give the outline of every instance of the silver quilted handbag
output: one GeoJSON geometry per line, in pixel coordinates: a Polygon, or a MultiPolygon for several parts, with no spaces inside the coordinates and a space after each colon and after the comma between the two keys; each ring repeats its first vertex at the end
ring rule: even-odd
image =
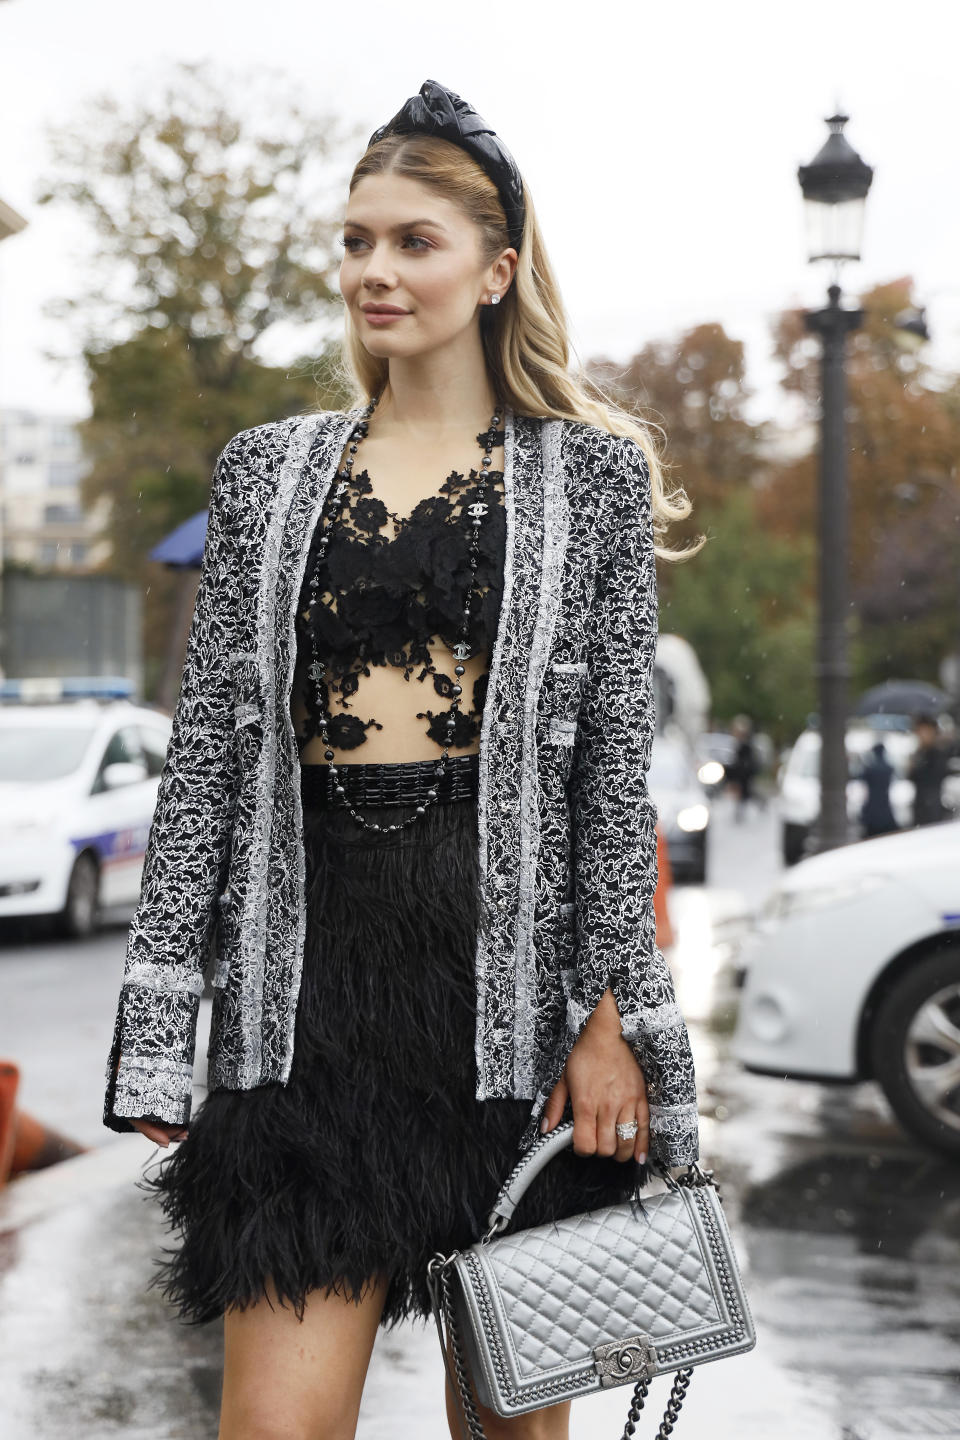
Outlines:
{"type": "Polygon", "coordinates": [[[489,1215],[487,1234],[469,1249],[431,1258],[427,1276],[442,1353],[455,1397],[458,1390],[472,1440],[485,1440],[469,1380],[480,1402],[506,1418],[635,1381],[623,1440],[631,1440],[653,1376],[678,1367],[658,1437],[669,1437],[696,1364],[751,1350],[755,1344],[754,1328],[715,1180],[696,1163],[676,1178],[656,1166],[667,1190],[640,1194],[642,1210],[629,1201],[506,1235],[502,1234],[527,1188],[552,1157],[574,1141],[572,1120],[537,1139],[508,1177],[489,1215]],[[443,1331],[445,1319],[452,1355],[454,1376],[443,1331]]]}

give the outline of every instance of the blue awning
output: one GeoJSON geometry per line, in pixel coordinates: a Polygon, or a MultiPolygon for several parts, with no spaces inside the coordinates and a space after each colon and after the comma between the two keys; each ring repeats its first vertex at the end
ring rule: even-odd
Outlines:
{"type": "Polygon", "coordinates": [[[197,568],[201,566],[207,526],[208,510],[203,510],[188,519],[154,546],[148,553],[148,558],[176,568],[197,568]]]}

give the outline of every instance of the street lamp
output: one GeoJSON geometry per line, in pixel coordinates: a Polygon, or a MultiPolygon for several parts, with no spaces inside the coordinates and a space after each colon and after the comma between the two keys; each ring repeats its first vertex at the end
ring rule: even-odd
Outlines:
{"type": "Polygon", "coordinates": [[[849,117],[838,113],[826,119],[831,133],[811,164],[798,166],[798,177],[803,195],[810,262],[830,260],[835,268],[826,309],[804,312],[805,328],[822,337],[822,394],[819,493],[819,628],[817,665],[821,743],[820,776],[820,814],[813,831],[814,848],[822,851],[848,844],[846,735],[849,667],[846,628],[848,608],[848,517],[845,427],[845,338],[863,323],[863,312],[840,307],[839,265],[860,258],[865,200],[873,174],[842,133],[849,117]]]}

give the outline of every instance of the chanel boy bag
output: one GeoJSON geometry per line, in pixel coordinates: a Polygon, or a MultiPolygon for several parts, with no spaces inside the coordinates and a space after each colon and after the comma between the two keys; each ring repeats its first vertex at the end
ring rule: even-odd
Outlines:
{"type": "Polygon", "coordinates": [[[629,1201],[507,1235],[502,1234],[524,1192],[553,1156],[574,1141],[572,1120],[537,1140],[508,1177],[488,1217],[488,1232],[470,1248],[430,1259],[427,1278],[444,1361],[455,1395],[459,1392],[471,1440],[486,1440],[469,1381],[481,1402],[502,1417],[520,1414],[630,1382],[635,1386],[623,1438],[631,1440],[653,1376],[677,1370],[658,1435],[669,1436],[696,1364],[751,1350],[756,1336],[715,1180],[695,1163],[676,1179],[658,1165],[666,1190],[640,1194],[643,1213],[629,1201]],[[443,1329],[444,1320],[454,1363],[451,1371],[443,1329]]]}

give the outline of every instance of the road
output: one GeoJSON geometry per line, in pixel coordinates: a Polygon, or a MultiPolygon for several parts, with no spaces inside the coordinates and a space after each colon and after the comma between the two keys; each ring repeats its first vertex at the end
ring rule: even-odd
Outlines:
{"type": "MultiPolygon", "coordinates": [[[[737,1001],[730,961],[738,930],[772,884],[779,866],[773,814],[755,811],[737,825],[723,800],[715,808],[709,885],[674,889],[670,908],[679,939],[670,958],[694,1049],[701,1114],[702,1163],[715,1169],[759,1336],[752,1353],[696,1369],[681,1416],[682,1434],[723,1440],[877,1440],[960,1435],[960,1195],[956,1167],[919,1147],[900,1130],[875,1086],[824,1086],[745,1075],[728,1054],[737,1001]]],[[[0,1432],[9,1440],[109,1440],[213,1440],[216,1434],[223,1326],[188,1327],[173,1318],[149,1283],[152,1255],[169,1242],[150,1198],[136,1189],[135,1179],[163,1155],[139,1137],[117,1137],[100,1124],[104,1071],[122,965],[125,927],[122,916],[90,942],[73,945],[7,936],[0,944],[0,1051],[23,1066],[21,1106],[94,1150],[77,1160],[14,1183],[0,1201],[0,1432]]],[[[440,1360],[432,1327],[412,1324],[379,1336],[365,1392],[359,1435],[367,1440],[446,1440],[440,1360]]],[[[628,1396],[626,1387],[574,1405],[573,1440],[621,1434],[628,1396]]],[[[671,1381],[655,1380],[638,1433],[654,1436],[671,1381]]],[[[203,1001],[200,1053],[210,1015],[203,1001]]]]}

